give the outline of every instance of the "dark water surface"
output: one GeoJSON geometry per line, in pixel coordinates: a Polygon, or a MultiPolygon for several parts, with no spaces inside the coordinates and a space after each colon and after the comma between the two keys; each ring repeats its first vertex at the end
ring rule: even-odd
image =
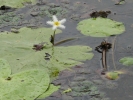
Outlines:
{"type": "MultiPolygon", "coordinates": [[[[60,75],[58,79],[53,82],[55,84],[59,80],[63,80],[61,84],[61,88],[66,87],[72,87],[71,85],[74,80],[75,77],[82,77],[89,81],[97,80],[101,80],[102,84],[98,85],[94,82],[94,85],[98,87],[99,91],[105,93],[105,95],[104,96],[100,98],[96,98],[96,94],[94,97],[87,94],[87,95],[74,96],[70,93],[61,95],[61,93],[59,93],[63,90],[61,89],[44,100],[133,100],[133,77],[132,73],[133,69],[133,66],[127,67],[126,67],[119,63],[120,59],[126,56],[133,56],[133,4],[133,0],[126,0],[125,4],[120,5],[116,5],[114,4],[120,0],[40,0],[38,4],[36,5],[28,5],[24,8],[18,9],[12,11],[8,11],[8,13],[11,12],[18,16],[19,23],[3,22],[5,23],[0,26],[0,31],[4,31],[5,30],[10,31],[10,28],[14,27],[16,28],[20,28],[26,26],[35,28],[36,27],[46,27],[46,21],[50,19],[41,9],[45,9],[45,6],[50,6],[54,8],[53,6],[58,6],[62,8],[62,12],[57,15],[60,19],[65,18],[68,20],[65,24],[66,28],[63,32],[62,34],[56,35],[56,42],[61,40],[64,39],[74,37],[79,37],[79,38],[62,44],[59,46],[81,45],[87,45],[93,48],[94,56],[92,60],[88,61],[86,61],[84,65],[74,67],[75,73],[70,73],[70,75],[71,76],[65,76],[68,78],[62,78],[65,77],[60,75]],[[109,18],[119,22],[123,22],[126,28],[126,30],[123,34],[106,38],[96,38],[82,35],[76,28],[79,21],[88,18],[90,18],[90,13],[94,11],[102,11],[100,10],[107,11],[111,11],[111,14],[107,17],[109,18]],[[128,71],[129,71],[129,73],[125,75],[121,75],[119,79],[114,81],[115,80],[108,80],[102,77],[99,73],[99,72],[102,68],[101,61],[101,54],[97,52],[94,50],[96,46],[100,45],[100,44],[103,40],[104,39],[108,40],[108,42],[112,42],[115,37],[114,60],[116,65],[116,69],[119,70],[124,69],[128,71]],[[79,74],[78,70],[88,70],[90,74],[79,74]],[[34,16],[31,15],[32,12],[36,12],[34,16]]],[[[114,70],[115,70],[114,67],[112,59],[112,50],[110,50],[107,55],[107,62],[109,69],[109,71],[114,70]]],[[[6,13],[7,12],[1,11],[1,15],[6,13]]],[[[60,72],[63,73],[69,73],[69,72],[60,72]]]]}

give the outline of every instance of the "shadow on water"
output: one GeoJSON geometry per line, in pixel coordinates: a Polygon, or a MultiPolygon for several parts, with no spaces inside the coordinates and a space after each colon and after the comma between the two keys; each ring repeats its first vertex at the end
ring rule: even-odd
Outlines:
{"type": "MultiPolygon", "coordinates": [[[[96,80],[102,80],[103,85],[97,85],[97,86],[101,91],[105,93],[105,97],[111,98],[109,99],[111,100],[133,100],[133,87],[132,82],[133,84],[133,79],[132,72],[131,72],[127,75],[122,75],[119,79],[114,81],[110,80],[103,79],[99,73],[97,72],[102,69],[101,60],[101,54],[100,54],[95,51],[94,52],[95,47],[99,45],[103,40],[103,39],[107,39],[110,43],[115,37],[115,36],[104,38],[96,38],[82,35],[76,28],[79,21],[88,18],[90,18],[89,14],[94,11],[101,11],[101,10],[105,11],[109,10],[112,13],[107,17],[116,21],[123,22],[126,28],[126,30],[123,34],[116,36],[115,46],[114,51],[114,58],[117,70],[123,69],[127,69],[128,71],[132,71],[133,67],[126,67],[119,63],[119,59],[126,56],[132,56],[133,54],[133,42],[132,40],[133,36],[132,31],[133,33],[133,9],[132,4],[133,6],[133,1],[131,0],[126,0],[125,4],[119,5],[115,5],[115,3],[119,0],[65,0],[51,0],[47,1],[43,0],[39,0],[39,3],[36,5],[28,5],[24,8],[23,8],[16,10],[10,12],[12,12],[18,16],[19,22],[20,23],[14,23],[9,25],[8,21],[4,23],[5,25],[1,25],[0,28],[1,31],[6,30],[10,31],[10,28],[14,27],[15,28],[20,28],[26,26],[34,28],[37,27],[41,27],[46,26],[47,28],[46,21],[50,18],[43,13],[42,13],[41,9],[45,9],[45,6],[62,6],[64,10],[62,11],[66,11],[68,12],[61,14],[57,15],[61,18],[65,18],[64,17],[68,20],[65,24],[66,28],[63,32],[62,34],[56,35],[55,41],[57,42],[59,41],[67,38],[78,37],[77,39],[61,44],[60,46],[76,45],[87,45],[93,48],[94,56],[92,60],[90,61],[86,61],[85,64],[80,66],[84,70],[89,70],[91,74],[80,75],[75,71],[77,77],[80,76],[84,76],[85,80],[91,81],[96,80]]],[[[90,95],[86,96],[80,96],[77,98],[70,94],[67,95],[59,96],[58,100],[67,100],[69,99],[62,99],[70,97],[70,99],[71,100],[92,100],[90,99],[90,95]]],[[[107,63],[109,67],[109,71],[114,70],[114,66],[112,62],[112,51],[110,50],[107,55],[107,63]]],[[[64,79],[64,81],[68,81],[64,84],[61,84],[61,88],[66,87],[73,82],[74,78],[75,78],[74,73],[71,73],[72,76],[68,76],[70,77],[64,79]]],[[[43,100],[57,100],[57,99],[58,98],[54,99],[55,96],[51,96],[43,100]]],[[[77,66],[72,69],[77,70],[81,69],[76,68],[77,66]]],[[[104,100],[99,98],[100,99],[92,99],[95,100],[104,100]]],[[[60,95],[58,91],[57,93],[59,95],[60,95]]],[[[60,80],[61,76],[59,76],[60,80]]]]}

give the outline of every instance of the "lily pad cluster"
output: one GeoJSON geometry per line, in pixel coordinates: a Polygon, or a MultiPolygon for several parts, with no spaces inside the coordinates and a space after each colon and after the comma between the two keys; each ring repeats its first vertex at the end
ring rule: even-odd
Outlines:
{"type": "Polygon", "coordinates": [[[123,23],[114,21],[110,19],[104,18],[103,18],[97,17],[99,18],[94,18],[86,19],[78,23],[77,29],[83,34],[88,36],[97,37],[107,37],[113,35],[117,35],[123,33],[125,31],[125,27],[124,27],[123,23]]]}
{"type": "Polygon", "coordinates": [[[7,5],[5,6],[9,6],[15,8],[20,8],[24,6],[24,3],[29,2],[34,2],[35,4],[35,0],[9,0],[11,1],[7,0],[0,0],[1,4],[0,2],[0,6],[7,5]]]}
{"type": "MultiPolygon", "coordinates": [[[[17,35],[16,33],[8,32],[4,32],[0,34],[0,45],[2,48],[0,52],[0,56],[8,62],[9,62],[11,69],[13,75],[18,75],[14,77],[17,77],[15,82],[15,83],[19,83],[20,82],[16,82],[17,81],[20,79],[21,79],[21,73],[22,75],[22,80],[30,80],[31,83],[33,81],[29,79],[28,78],[29,78],[34,74],[37,75],[34,72],[40,73],[39,72],[41,73],[45,73],[45,71],[50,79],[51,80],[57,76],[60,71],[70,67],[73,66],[78,65],[83,63],[81,61],[89,60],[93,57],[93,53],[89,53],[92,49],[88,46],[78,46],[59,47],[57,46],[53,47],[50,41],[50,37],[54,31],[50,29],[52,28],[44,28],[32,29],[24,27],[24,28],[19,29],[17,35]],[[32,75],[32,68],[38,71],[33,71],[32,75]],[[26,79],[24,75],[26,75],[27,77],[26,79]],[[27,73],[31,73],[31,74],[25,74],[27,73]],[[42,49],[37,49],[40,48],[42,49]]],[[[61,32],[62,31],[58,30],[57,29],[56,34],[61,32]]],[[[13,83],[9,85],[12,87],[14,86],[14,83],[13,83]]],[[[39,76],[34,76],[36,77],[38,77],[34,79],[40,79],[39,76]]],[[[54,90],[57,90],[57,88],[52,86],[50,86],[54,88],[54,90]]],[[[17,96],[16,95],[14,92],[13,97],[17,96]]],[[[23,91],[20,89],[16,91],[23,91]]],[[[37,81],[39,85],[39,83],[41,81],[37,81]]],[[[51,93],[52,90],[48,91],[51,93]]],[[[48,95],[44,94],[43,96],[48,95]]],[[[43,93],[39,93],[40,95],[43,93]]],[[[30,89],[25,88],[28,90],[30,89]]],[[[38,91],[37,89],[34,90],[38,91]]],[[[28,84],[29,83],[25,84],[28,85],[28,84]]],[[[3,91],[2,91],[3,93],[5,92],[3,91]]]]}

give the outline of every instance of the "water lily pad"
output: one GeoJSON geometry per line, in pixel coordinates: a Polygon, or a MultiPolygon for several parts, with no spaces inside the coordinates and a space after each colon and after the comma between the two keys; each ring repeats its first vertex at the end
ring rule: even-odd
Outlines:
{"type": "Polygon", "coordinates": [[[111,80],[115,80],[119,78],[119,73],[117,72],[107,72],[105,76],[107,76],[105,77],[111,80]]]}
{"type": "Polygon", "coordinates": [[[0,6],[7,5],[5,6],[9,6],[15,8],[20,8],[24,6],[23,4],[26,2],[34,2],[34,4],[36,0],[9,0],[11,1],[7,0],[0,0],[1,4],[0,2],[0,6]]]}
{"type": "Polygon", "coordinates": [[[42,99],[49,96],[54,92],[58,90],[60,86],[55,86],[52,84],[50,84],[50,85],[46,92],[45,92],[38,97],[38,99],[42,99]]]}
{"type": "Polygon", "coordinates": [[[83,34],[88,36],[97,37],[107,37],[113,35],[117,35],[123,33],[125,31],[125,27],[124,27],[123,23],[114,21],[110,19],[104,18],[100,18],[101,17],[97,18],[94,18],[86,19],[80,22],[79,23],[77,27],[78,30],[83,34]]]}
{"type": "Polygon", "coordinates": [[[132,66],[133,64],[133,58],[131,57],[125,57],[121,59],[120,58],[119,62],[126,66],[132,66]]]}
{"type": "Polygon", "coordinates": [[[6,78],[11,74],[11,70],[9,65],[6,60],[2,59],[0,59],[0,77],[5,78],[6,78]]]}
{"type": "Polygon", "coordinates": [[[1,74],[0,79],[0,90],[1,88],[0,94],[1,100],[25,100],[23,99],[28,100],[32,100],[36,99],[39,95],[45,92],[49,86],[49,82],[50,82],[49,76],[45,70],[40,70],[34,69],[26,71],[12,75],[11,74],[11,70],[8,63],[5,60],[1,59],[0,60],[0,68],[2,73],[0,73],[1,74]],[[6,74],[6,78],[5,76],[6,74]]]}
{"type": "MultiPolygon", "coordinates": [[[[69,46],[65,47],[61,46],[60,47],[56,46],[54,48],[50,42],[50,38],[53,33],[53,30],[49,28],[44,28],[32,29],[24,27],[25,28],[18,29],[19,33],[16,34],[11,32],[4,32],[0,34],[0,46],[2,47],[0,52],[0,56],[8,61],[11,66],[12,72],[13,73],[17,73],[24,70],[27,70],[35,68],[39,69],[43,69],[47,70],[47,71],[51,77],[51,78],[56,76],[57,74],[58,76],[58,72],[72,66],[74,66],[82,63],[81,61],[89,60],[93,57],[93,53],[89,53],[92,49],[88,46],[69,46]],[[41,51],[36,51],[33,46],[37,45],[36,44],[41,47],[37,47],[39,48],[42,47],[44,48],[39,50],[41,51]],[[41,44],[41,43],[44,45],[43,47],[41,44]]],[[[58,30],[57,33],[62,32],[58,30]]]]}

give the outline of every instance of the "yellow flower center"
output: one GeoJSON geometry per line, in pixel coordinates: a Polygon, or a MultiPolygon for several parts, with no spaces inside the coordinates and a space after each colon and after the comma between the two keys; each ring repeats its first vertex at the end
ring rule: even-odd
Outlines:
{"type": "Polygon", "coordinates": [[[58,22],[54,22],[54,25],[59,26],[61,24],[58,22]]]}

